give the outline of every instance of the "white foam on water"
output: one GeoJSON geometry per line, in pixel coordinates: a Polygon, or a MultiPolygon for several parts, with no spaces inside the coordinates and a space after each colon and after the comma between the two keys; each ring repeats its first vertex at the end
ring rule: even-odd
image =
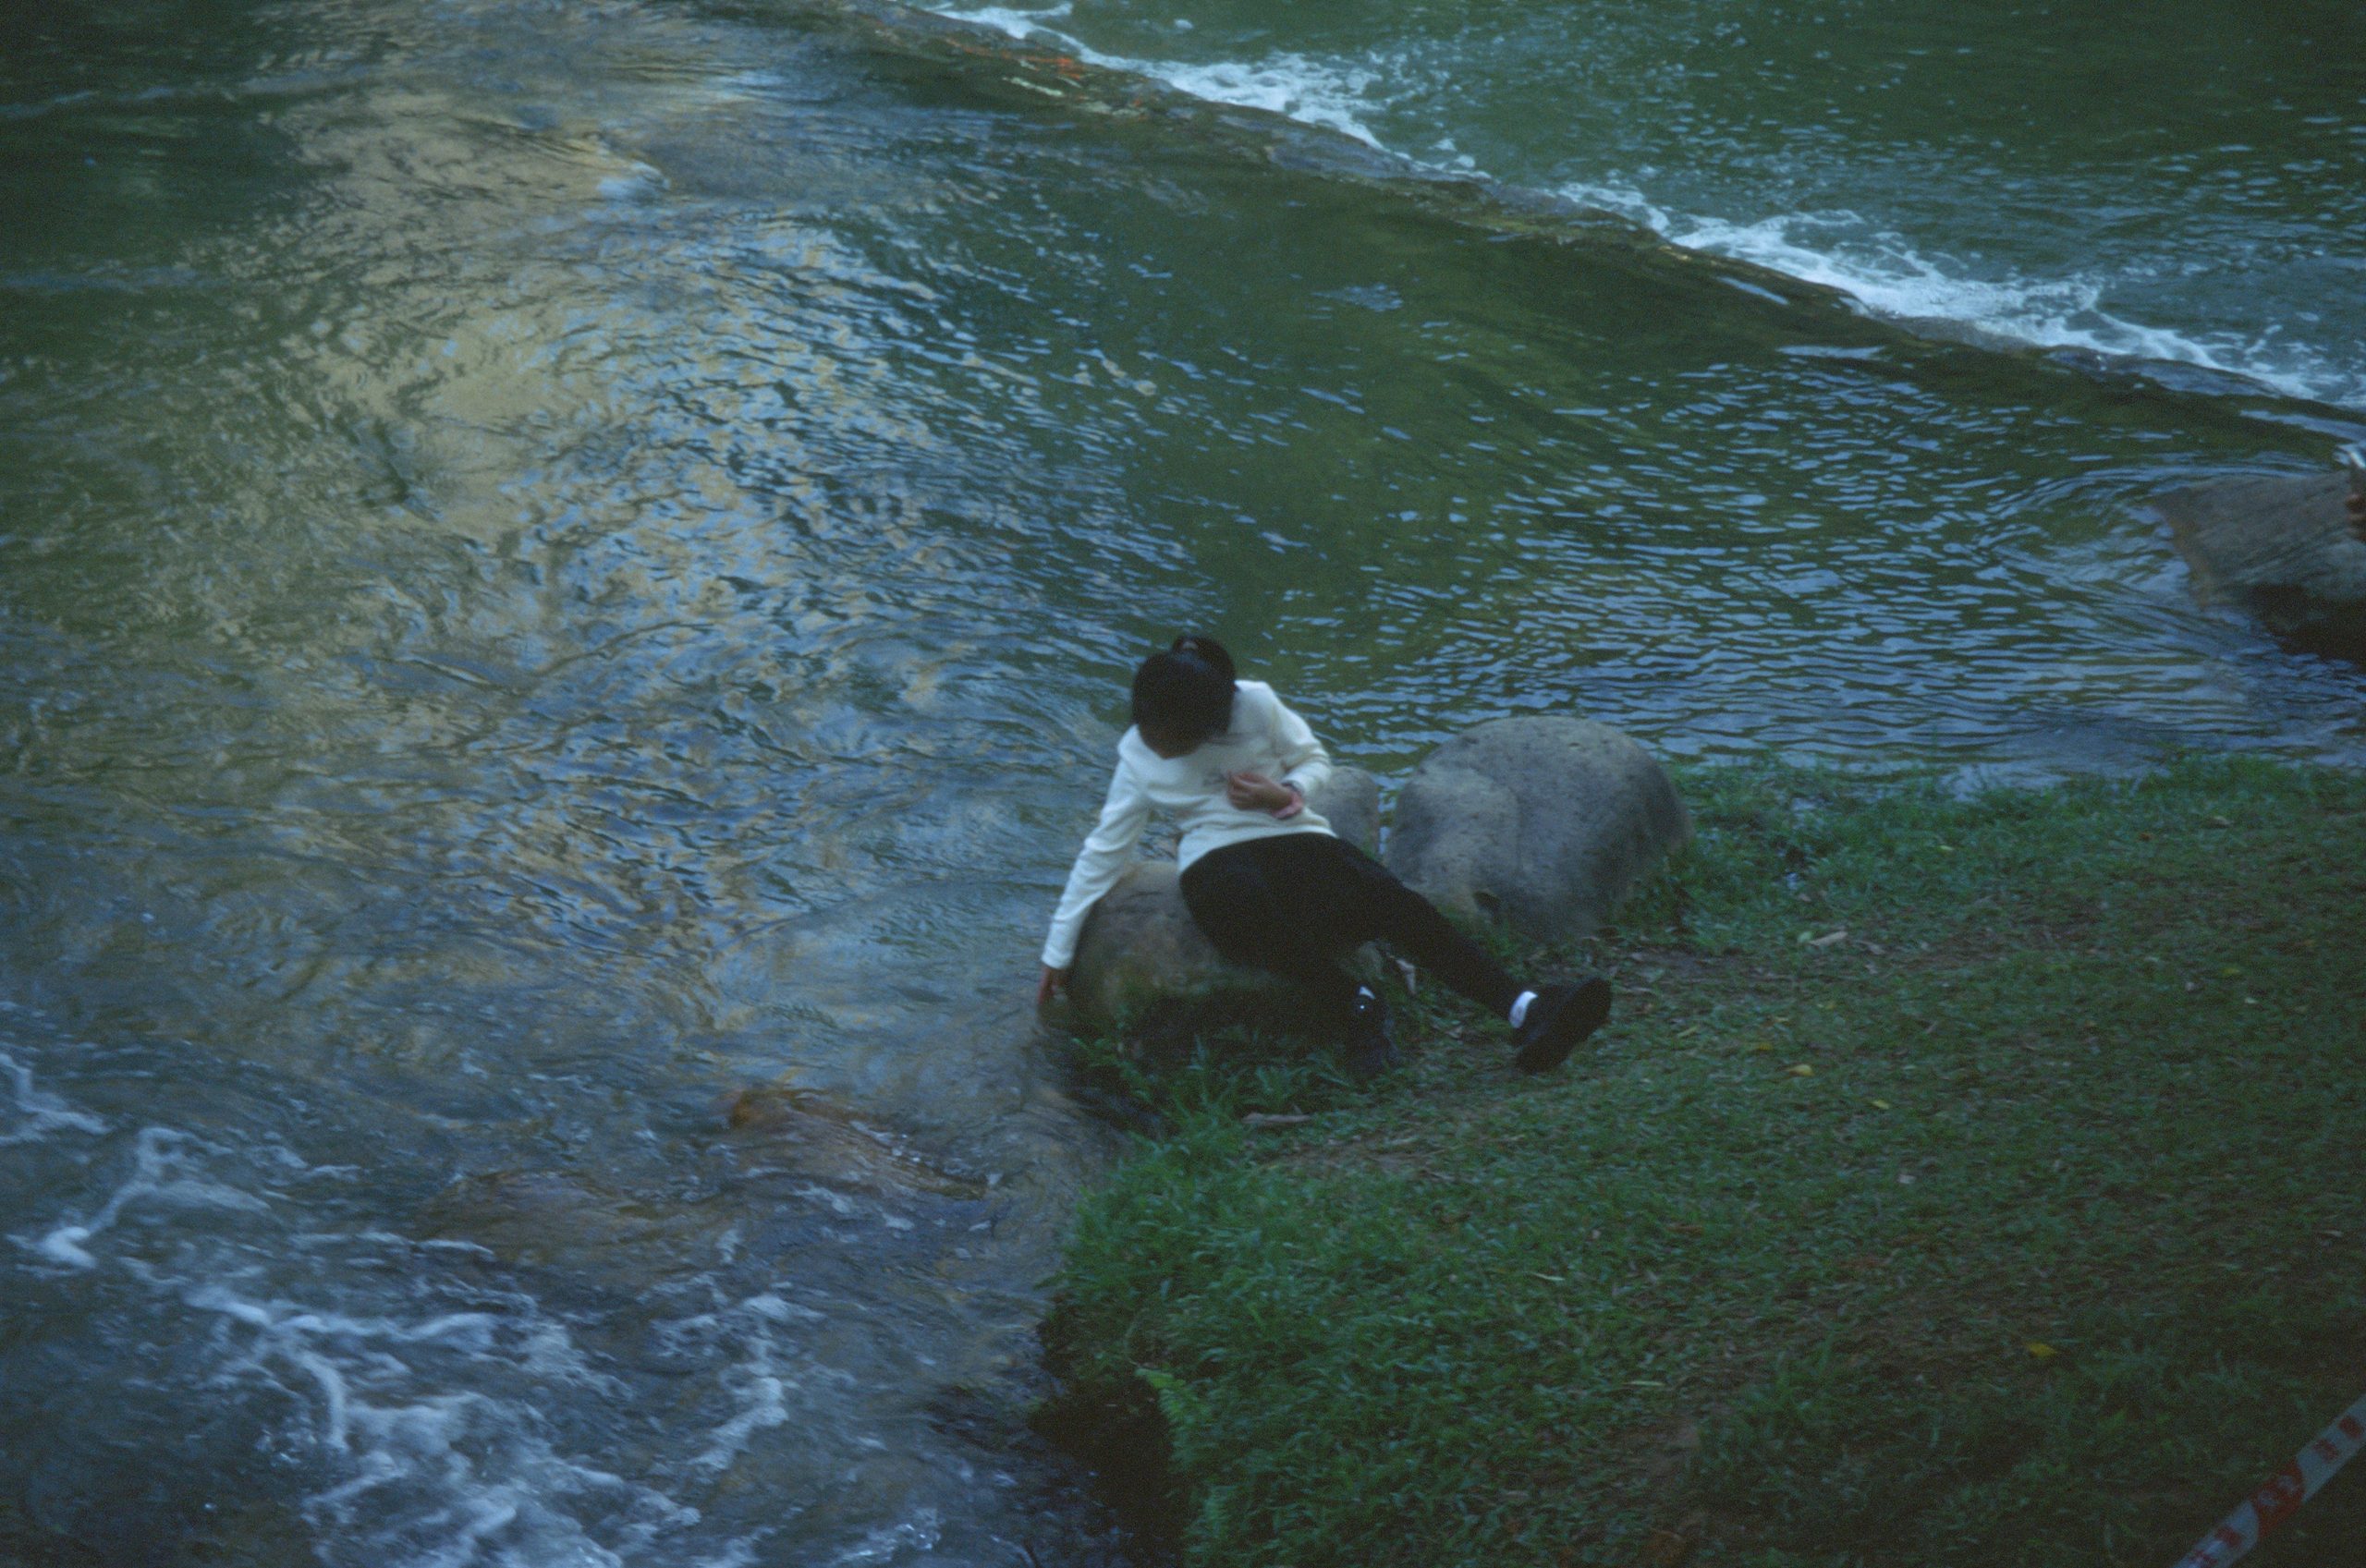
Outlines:
{"type": "Polygon", "coordinates": [[[943,1538],[942,1517],[935,1509],[924,1508],[917,1511],[911,1519],[878,1528],[829,1560],[835,1568],[852,1568],[856,1565],[887,1563],[914,1553],[924,1553],[933,1550],[943,1538]]]}
{"type": "Polygon", "coordinates": [[[9,1109],[18,1120],[0,1132],[0,1147],[43,1140],[55,1131],[67,1128],[93,1134],[105,1133],[108,1124],[101,1118],[75,1109],[62,1099],[37,1087],[32,1071],[4,1051],[0,1053],[0,1079],[5,1079],[12,1090],[13,1104],[9,1109]]]}
{"type": "Polygon", "coordinates": [[[728,1469],[756,1432],[784,1425],[790,1416],[785,1394],[794,1381],[774,1367],[771,1337],[760,1331],[750,1337],[749,1356],[725,1372],[722,1380],[738,1404],[738,1412],[713,1430],[707,1448],[689,1463],[693,1468],[719,1472],[728,1469]]]}
{"type": "Polygon", "coordinates": [[[786,1300],[774,1289],[713,1309],[673,1319],[658,1327],[659,1338],[670,1353],[710,1363],[727,1354],[733,1356],[715,1379],[730,1403],[733,1412],[710,1429],[703,1449],[687,1462],[687,1469],[712,1477],[729,1469],[759,1433],[787,1424],[792,1417],[788,1396],[804,1386],[803,1380],[780,1365],[781,1352],[793,1349],[775,1336],[784,1326],[826,1320],[825,1315],[786,1300]]]}
{"type": "Polygon", "coordinates": [[[1139,68],[1192,95],[1215,102],[1264,110],[1339,131],[1378,150],[1384,145],[1360,117],[1372,108],[1367,94],[1383,74],[1372,67],[1332,66],[1295,53],[1281,53],[1256,63],[1222,62],[1201,66],[1140,65],[1139,68]]]}
{"type": "Polygon", "coordinates": [[[627,160],[623,172],[608,175],[598,179],[595,188],[603,199],[611,201],[628,201],[665,189],[669,184],[663,173],[654,166],[640,160],[627,160]]]}
{"type": "Polygon", "coordinates": [[[813,1308],[787,1301],[774,1292],[765,1292],[750,1297],[741,1305],[743,1309],[759,1317],[776,1322],[800,1321],[814,1322],[827,1322],[827,1315],[813,1308]]]}
{"type": "MultiPolygon", "coordinates": [[[[2287,395],[2344,407],[2366,406],[2366,368],[2344,368],[2306,345],[2280,342],[2276,327],[2250,336],[2152,326],[2116,313],[2103,303],[2118,279],[2086,274],[2056,279],[1980,279],[1848,212],[1774,214],[1751,222],[1672,213],[1632,188],[1573,182],[1558,193],[1639,222],[1676,245],[1750,262],[1846,293],[1872,313],[1906,323],[1947,323],[2003,341],[2191,367],[2251,382],[2287,395]]],[[[1389,152],[1366,121],[1384,106],[1393,69],[1380,55],[1352,65],[1283,51],[1257,60],[1189,64],[1104,54],[1052,25],[1072,13],[1067,0],[1044,9],[996,6],[937,8],[945,18],[991,28],[1023,42],[1048,43],[1088,64],[1151,78],[1203,100],[1264,110],[1344,133],[1377,150],[1389,152]]],[[[1445,136],[1416,161],[1450,174],[1485,174],[1445,136]]]]}
{"type": "Polygon", "coordinates": [[[154,1203],[183,1208],[263,1211],[270,1206],[251,1195],[191,1173],[200,1166],[189,1150],[219,1152],[199,1139],[172,1128],[153,1126],[142,1129],[133,1140],[134,1169],[89,1220],[62,1222],[38,1237],[17,1234],[10,1238],[50,1260],[76,1269],[96,1269],[99,1260],[85,1245],[116,1223],[126,1209],[135,1204],[154,1203]]]}
{"type": "Polygon", "coordinates": [[[665,1538],[699,1524],[701,1514],[657,1489],[558,1450],[532,1403],[451,1386],[453,1364],[486,1363],[524,1372],[536,1389],[571,1383],[621,1398],[624,1387],[597,1368],[564,1329],[521,1295],[501,1310],[361,1316],[247,1295],[219,1280],[194,1281],[145,1268],[138,1271],[189,1307],[249,1331],[213,1374],[218,1385],[269,1387],[296,1400],[310,1435],[344,1478],[305,1499],[304,1513],[322,1531],[324,1562],[383,1562],[407,1568],[459,1568],[470,1563],[624,1568],[665,1538]],[[571,1504],[589,1498],[588,1514],[614,1521],[607,1542],[593,1538],[571,1504]]]}
{"type": "MultiPolygon", "coordinates": [[[[323,1563],[338,1568],[618,1568],[653,1559],[733,1568],[754,1561],[749,1539],[714,1538],[699,1509],[562,1448],[542,1409],[555,1388],[582,1388],[598,1405],[630,1396],[533,1297],[471,1281],[457,1307],[421,1271],[422,1258],[444,1256],[386,1232],[295,1234],[274,1185],[318,1179],[322,1173],[275,1143],[238,1150],[177,1128],[150,1125],[128,1139],[129,1168],[95,1209],[11,1238],[42,1261],[134,1281],[159,1321],[140,1331],[201,1352],[196,1385],[255,1406],[274,1428],[273,1444],[310,1453],[326,1482],[300,1501],[323,1563]],[[352,1267],[332,1266],[326,1278],[403,1282],[396,1295],[372,1289],[361,1310],[261,1284],[262,1258],[330,1256],[353,1251],[352,1267]],[[161,1231],[123,1222],[159,1206],[205,1219],[161,1231]]],[[[748,1364],[719,1372],[738,1406],[713,1442],[732,1446],[787,1416],[765,1340],[748,1364]]],[[[794,1317],[776,1302],[749,1312],[750,1322],[794,1317]]],[[[25,1076],[0,1068],[23,1105],[30,1089],[25,1076]]]]}
{"type": "Polygon", "coordinates": [[[1677,245],[1750,262],[1809,282],[1843,290],[1875,314],[1902,321],[1955,322],[2006,341],[2185,365],[2259,383],[2289,395],[2335,404],[2366,402],[2366,375],[2345,372],[2302,346],[2279,344],[2275,328],[2250,338],[2232,333],[2197,334],[2147,325],[2116,314],[2103,304],[2114,280],[2084,273],[2054,280],[1979,279],[1921,253],[1903,237],[1850,211],[1777,214],[1749,224],[1672,213],[1632,188],[1582,184],[1563,186],[1560,195],[1628,217],[1677,245]]]}
{"type": "Polygon", "coordinates": [[[1378,150],[1384,146],[1363,119],[1376,107],[1371,91],[1387,76],[1379,63],[1354,65],[1321,60],[1297,52],[1277,52],[1256,61],[1222,61],[1196,64],[1140,58],[1102,53],[1050,25],[1069,16],[1071,6],[1064,3],[1045,9],[1028,10],[998,6],[936,10],[949,19],[992,28],[1022,42],[1047,43],[1082,63],[1152,79],[1209,102],[1263,110],[1343,133],[1378,150]]]}

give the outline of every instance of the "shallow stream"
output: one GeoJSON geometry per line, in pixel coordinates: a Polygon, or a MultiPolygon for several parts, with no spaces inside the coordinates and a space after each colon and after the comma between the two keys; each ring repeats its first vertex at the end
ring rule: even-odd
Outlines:
{"type": "Polygon", "coordinates": [[[2183,748],[2359,760],[2366,680],[2195,603],[2147,498],[2199,474],[2315,470],[2366,429],[2366,26],[2353,6],[2280,6],[2275,28],[2192,3],[2140,30],[2063,6],[1970,28],[1951,7],[1833,6],[1815,22],[1711,5],[1093,6],[984,14],[975,35],[806,4],[137,1],[13,18],[0,61],[0,1552],[37,1563],[1090,1564],[1121,1557],[1069,1469],[1023,1438],[1045,1276],[1112,1136],[1070,1103],[1030,1010],[1041,927],[1102,789],[1131,662],[1182,626],[1217,631],[1350,759],[1390,778],[1459,727],[1512,711],[1585,712],[1686,760],[1779,754],[2014,780],[2135,767],[2183,748]]]}

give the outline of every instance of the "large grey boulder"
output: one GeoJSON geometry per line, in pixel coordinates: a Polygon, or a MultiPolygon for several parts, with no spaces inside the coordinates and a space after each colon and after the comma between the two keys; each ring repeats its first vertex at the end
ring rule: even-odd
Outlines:
{"type": "Polygon", "coordinates": [[[2191,568],[2194,592],[2204,602],[2231,602],[2247,610],[2272,632],[2309,650],[2366,658],[2366,541],[2358,538],[2346,507],[2350,480],[2337,473],[2316,476],[2256,476],[2215,480],[2172,492],[2158,500],[2177,545],[2191,568]]]}
{"type": "Polygon", "coordinates": [[[1377,780],[1366,771],[1350,767],[1335,767],[1329,778],[1309,799],[1310,808],[1322,815],[1340,838],[1370,854],[1378,855],[1381,831],[1380,794],[1377,780]]]}
{"type": "Polygon", "coordinates": [[[1689,817],[1663,768],[1639,743],[1609,725],[1570,717],[1531,716],[1485,723],[1440,746],[1417,768],[1398,796],[1385,861],[1397,877],[1451,916],[1500,921],[1534,941],[1581,938],[1600,927],[1637,881],[1659,857],[1690,835],[1689,817]]]}
{"type": "MultiPolygon", "coordinates": [[[[1290,1024],[1303,1021],[1304,1001],[1295,987],[1265,971],[1230,963],[1221,957],[1199,930],[1180,894],[1177,866],[1172,858],[1136,862],[1091,910],[1082,928],[1067,989],[1076,1023],[1089,1029],[1112,1029],[1122,1024],[1134,1033],[1178,1033],[1211,1022],[1254,1019],[1290,1024]]],[[[1371,853],[1376,846],[1379,815],[1377,782],[1363,771],[1340,766],[1308,800],[1341,837],[1371,853]]]]}

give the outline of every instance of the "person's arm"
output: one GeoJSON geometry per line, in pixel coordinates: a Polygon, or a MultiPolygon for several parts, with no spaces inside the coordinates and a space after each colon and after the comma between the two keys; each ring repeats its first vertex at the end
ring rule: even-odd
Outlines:
{"type": "Polygon", "coordinates": [[[1287,820],[1303,809],[1307,796],[1328,778],[1333,768],[1327,754],[1306,723],[1266,687],[1255,687],[1266,738],[1278,760],[1279,780],[1250,769],[1227,774],[1227,800],[1238,809],[1262,811],[1287,820]]]}
{"type": "Polygon", "coordinates": [[[1275,744],[1284,769],[1277,783],[1296,792],[1301,803],[1329,778],[1333,766],[1327,753],[1306,722],[1276,697],[1274,700],[1273,726],[1275,744]]]}
{"type": "Polygon", "coordinates": [[[1117,880],[1140,840],[1151,811],[1151,800],[1121,757],[1095,828],[1085,841],[1071,869],[1043,950],[1042,962],[1046,972],[1039,994],[1044,998],[1066,978],[1086,914],[1117,880]]]}

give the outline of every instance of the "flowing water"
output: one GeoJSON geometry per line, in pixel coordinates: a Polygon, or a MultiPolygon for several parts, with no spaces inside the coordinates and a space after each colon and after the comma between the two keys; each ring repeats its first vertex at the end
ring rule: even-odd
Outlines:
{"type": "Polygon", "coordinates": [[[1072,1199],[1111,1151],[1031,1030],[1034,947],[1102,785],[1131,661],[1183,625],[1218,631],[1350,758],[1389,776],[1465,724],[1516,711],[1591,713],[1676,757],[1937,762],[1996,779],[2132,767],[2183,748],[2360,760],[2361,674],[2281,649],[2232,614],[2197,607],[2146,498],[2197,474],[2314,470],[2366,429],[2366,23],[2353,6],[2104,8],[1828,5],[1813,19],[1727,6],[1116,4],[969,13],[1028,60],[912,17],[797,5],[482,0],[77,0],[6,22],[0,124],[0,1554],[36,1563],[1093,1563],[1123,1556],[1067,1468],[1023,1437],[1037,1318],[1072,1199]]]}

